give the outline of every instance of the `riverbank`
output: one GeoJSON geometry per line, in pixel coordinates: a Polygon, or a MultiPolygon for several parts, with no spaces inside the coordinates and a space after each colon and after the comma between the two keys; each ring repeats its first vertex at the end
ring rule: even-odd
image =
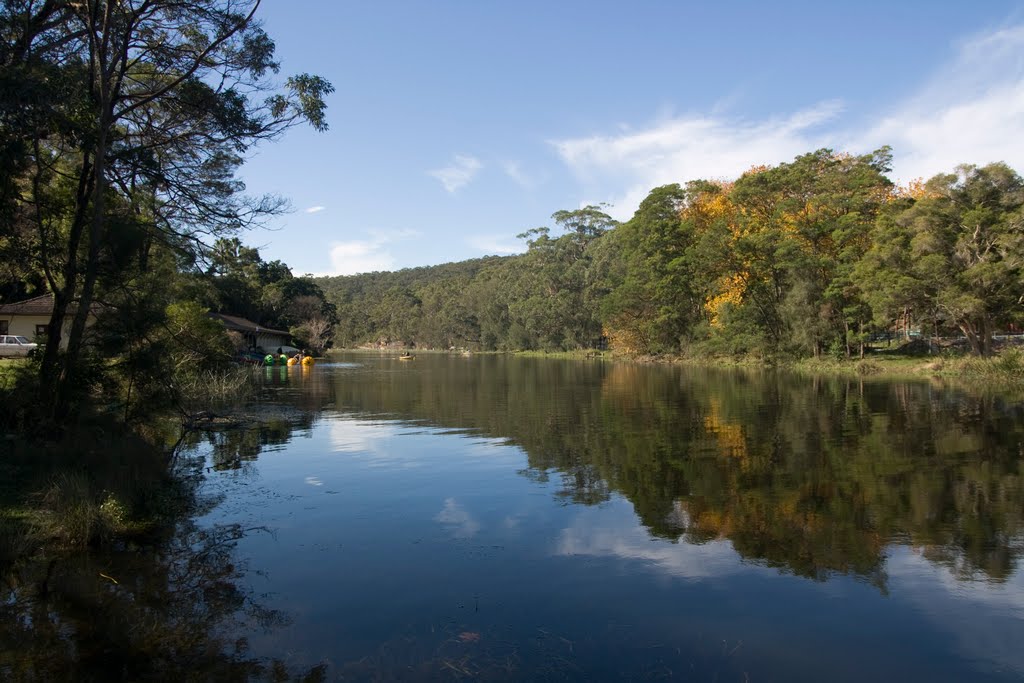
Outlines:
{"type": "Polygon", "coordinates": [[[5,398],[0,423],[0,509],[0,572],[22,559],[67,556],[87,550],[146,543],[159,539],[194,508],[194,475],[182,468],[177,456],[188,436],[225,427],[214,415],[231,414],[240,401],[252,394],[252,370],[247,368],[180,376],[174,401],[145,409],[133,406],[132,420],[126,422],[127,406],[108,400],[118,393],[94,397],[98,403],[83,408],[73,421],[48,430],[40,429],[31,380],[25,377],[26,360],[6,360],[0,364],[0,393],[5,398]]]}
{"type": "Polygon", "coordinates": [[[155,429],[147,436],[120,428],[115,424],[97,417],[57,439],[29,439],[10,434],[3,437],[7,446],[0,460],[0,567],[7,567],[21,558],[39,554],[54,556],[77,552],[83,549],[144,540],[158,535],[191,507],[190,486],[169,464],[172,446],[166,442],[171,433],[155,429]]]}
{"type": "MultiPolygon", "coordinates": [[[[936,354],[922,354],[903,351],[899,349],[879,351],[867,354],[864,358],[827,357],[800,359],[769,358],[750,356],[705,356],[633,355],[604,350],[544,351],[457,351],[416,349],[416,353],[447,355],[512,355],[525,358],[543,358],[557,360],[579,360],[660,364],[679,364],[708,367],[756,369],[781,369],[809,375],[827,375],[849,377],[871,377],[890,380],[942,378],[951,380],[978,381],[1002,386],[1024,384],[1024,352],[1017,348],[1006,348],[990,358],[982,358],[949,351],[936,354]]],[[[397,356],[397,351],[359,348],[345,351],[397,356]]]]}

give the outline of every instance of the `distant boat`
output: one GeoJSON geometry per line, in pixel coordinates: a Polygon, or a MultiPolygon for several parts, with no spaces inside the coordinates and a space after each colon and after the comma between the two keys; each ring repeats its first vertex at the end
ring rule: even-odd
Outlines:
{"type": "Polygon", "coordinates": [[[406,361],[412,360],[415,359],[415,355],[407,353],[403,353],[403,354],[399,356],[399,360],[406,361]]]}

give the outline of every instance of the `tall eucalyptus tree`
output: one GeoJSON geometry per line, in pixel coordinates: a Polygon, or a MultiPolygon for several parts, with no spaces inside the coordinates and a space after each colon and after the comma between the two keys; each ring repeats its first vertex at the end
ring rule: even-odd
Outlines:
{"type": "Polygon", "coordinates": [[[273,42],[256,19],[260,0],[13,0],[4,8],[4,58],[9,62],[78,74],[82,86],[68,99],[54,103],[52,116],[66,123],[56,137],[48,130],[24,132],[33,144],[38,178],[46,165],[53,172],[60,157],[59,175],[74,177],[69,209],[58,218],[39,211],[39,261],[54,299],[49,339],[39,373],[52,398],[51,415],[66,413],[83,352],[86,322],[109,260],[105,247],[123,231],[138,232],[135,267],[144,268],[148,246],[163,243],[188,261],[203,250],[206,237],[234,233],[282,207],[276,198],[248,198],[235,173],[254,142],[276,138],[296,123],[307,122],[318,130],[326,129],[324,97],[333,91],[332,84],[317,76],[303,74],[287,78],[282,86],[270,77],[278,71],[273,42]],[[60,353],[64,319],[73,312],[65,353],[60,353]]]}

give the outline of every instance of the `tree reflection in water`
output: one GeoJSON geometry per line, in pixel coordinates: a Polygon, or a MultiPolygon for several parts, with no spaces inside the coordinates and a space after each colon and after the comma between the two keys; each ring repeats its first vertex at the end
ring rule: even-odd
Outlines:
{"type": "MultiPolygon", "coordinates": [[[[202,528],[190,519],[179,522],[165,537],[150,547],[132,547],[20,563],[5,570],[0,628],[0,678],[13,681],[214,680],[221,681],[282,680],[322,680],[327,667],[319,666],[296,675],[280,661],[261,661],[249,655],[246,638],[237,636],[252,629],[273,630],[288,623],[283,613],[265,608],[239,586],[247,568],[234,560],[234,547],[245,535],[262,531],[231,524],[202,528]]],[[[219,501],[206,499],[200,507],[207,509],[219,501]]]]}
{"type": "Polygon", "coordinates": [[[559,499],[586,505],[603,503],[615,492],[627,498],[652,536],[695,543],[724,538],[745,558],[820,581],[835,571],[860,576],[884,589],[886,548],[894,543],[915,545],[924,557],[952,568],[957,576],[1002,581],[1012,574],[1024,549],[1024,489],[1021,478],[1024,406],[993,395],[968,393],[923,382],[905,383],[791,376],[783,373],[699,370],[684,368],[491,357],[465,362],[424,359],[412,373],[348,374],[334,386],[338,405],[355,412],[392,415],[509,440],[526,450],[529,466],[522,474],[537,481],[559,481],[559,499]]]}
{"type": "MultiPolygon", "coordinates": [[[[771,373],[718,372],[673,368],[482,357],[471,361],[423,356],[413,369],[371,365],[347,372],[272,372],[250,422],[206,434],[214,469],[236,469],[314,427],[322,409],[428,424],[503,439],[522,448],[528,461],[521,474],[540,482],[554,482],[555,496],[567,504],[595,505],[619,495],[629,501],[650,536],[696,545],[723,538],[745,559],[819,581],[836,573],[851,574],[886,590],[886,556],[893,545],[909,545],[959,578],[1003,582],[1017,570],[1024,547],[1024,489],[1021,478],[1024,407],[992,395],[967,393],[929,384],[805,378],[771,373]]],[[[207,528],[182,520],[176,530],[153,546],[21,565],[6,572],[2,604],[0,674],[11,680],[281,680],[326,677],[324,665],[299,673],[252,655],[242,634],[281,628],[287,621],[241,588],[246,567],[233,558],[235,546],[245,534],[261,532],[231,524],[207,528]]],[[[555,663],[565,644],[556,634],[488,632],[478,641],[456,629],[431,641],[400,637],[380,646],[379,656],[341,664],[330,675],[508,678],[524,668],[524,641],[537,644],[531,652],[555,663]]],[[[609,654],[609,639],[595,636],[594,643],[572,642],[577,657],[592,646],[595,659],[609,654]]],[[[705,668],[726,671],[733,661],[715,649],[705,668]]],[[[191,463],[198,481],[203,465],[191,463]]]]}

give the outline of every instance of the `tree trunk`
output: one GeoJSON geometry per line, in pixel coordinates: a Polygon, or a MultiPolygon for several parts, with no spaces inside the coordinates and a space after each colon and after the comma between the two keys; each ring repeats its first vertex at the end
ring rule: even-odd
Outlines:
{"type": "Polygon", "coordinates": [[[959,323],[958,327],[959,327],[966,337],[971,348],[971,354],[980,356],[983,355],[982,348],[979,337],[971,322],[966,320],[959,323]]]}
{"type": "MultiPolygon", "coordinates": [[[[63,329],[69,307],[76,295],[79,274],[78,253],[93,188],[90,155],[86,151],[83,158],[76,198],[75,212],[70,229],[66,249],[66,258],[58,281],[51,272],[45,273],[55,300],[49,321],[47,339],[39,374],[41,385],[50,402],[46,409],[51,418],[56,416],[61,362],[60,347],[63,337],[63,329]]],[[[49,249],[44,238],[41,249],[49,249]]]]}

